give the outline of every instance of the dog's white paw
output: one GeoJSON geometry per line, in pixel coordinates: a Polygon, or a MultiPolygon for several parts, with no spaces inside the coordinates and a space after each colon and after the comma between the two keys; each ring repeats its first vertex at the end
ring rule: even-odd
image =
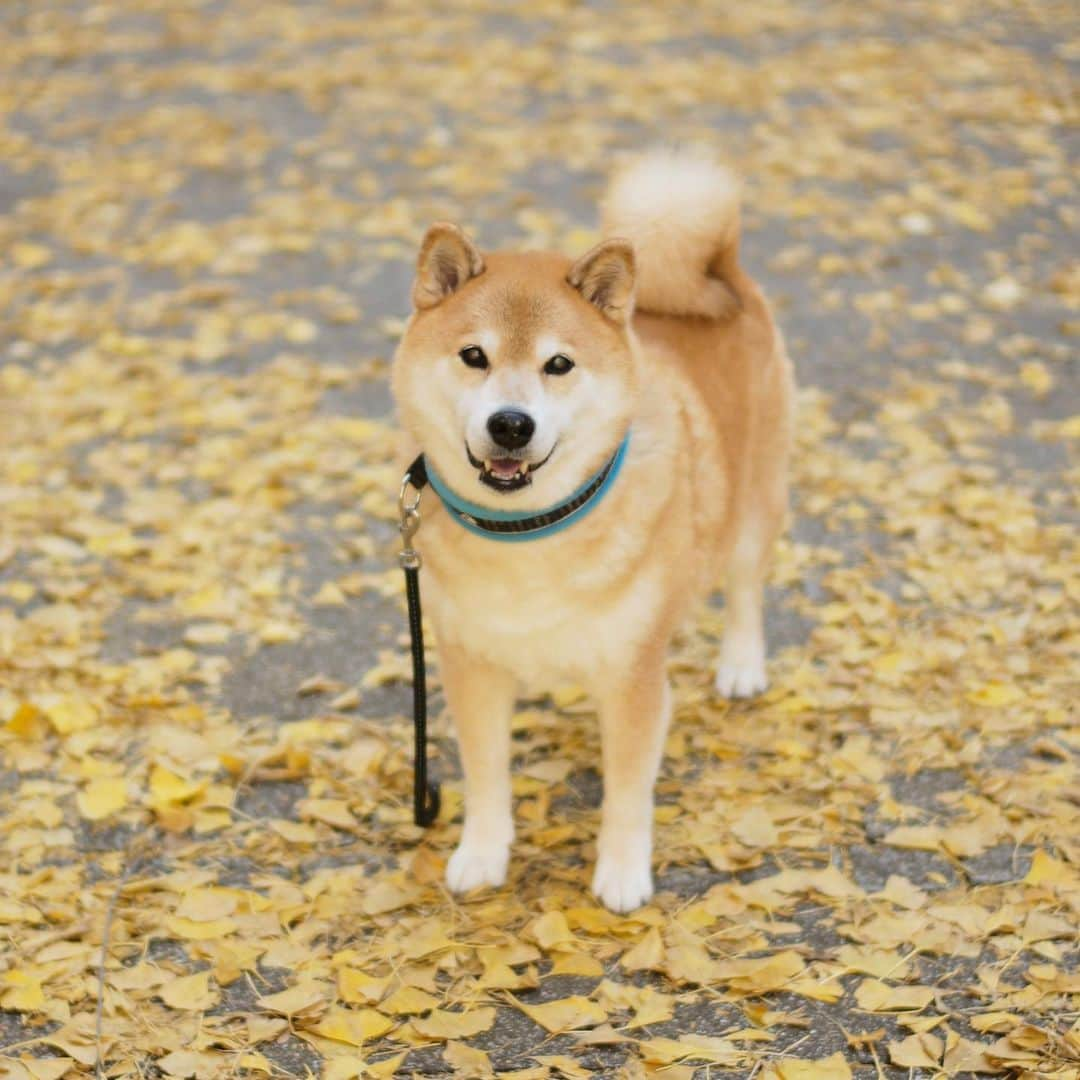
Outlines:
{"type": "Polygon", "coordinates": [[[747,698],[764,691],[768,683],[765,665],[765,642],[760,630],[740,626],[736,624],[726,628],[721,644],[719,662],[715,679],[716,690],[722,696],[728,698],[747,698]]]}
{"type": "Polygon", "coordinates": [[[455,893],[464,893],[482,886],[500,887],[507,879],[510,851],[509,845],[471,843],[463,841],[453,853],[447,865],[446,880],[448,887],[455,893]]]}
{"type": "Polygon", "coordinates": [[[764,691],[768,684],[763,656],[737,661],[721,662],[717,670],[715,681],[716,690],[722,696],[730,699],[751,697],[764,691]]]}
{"type": "Polygon", "coordinates": [[[651,868],[651,846],[646,839],[635,843],[601,844],[592,884],[592,892],[606,908],[617,913],[625,913],[635,910],[650,900],[653,894],[653,886],[651,868]]]}

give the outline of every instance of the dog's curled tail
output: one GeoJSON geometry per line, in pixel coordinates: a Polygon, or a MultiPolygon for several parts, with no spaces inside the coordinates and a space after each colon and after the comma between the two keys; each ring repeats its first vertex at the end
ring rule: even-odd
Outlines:
{"type": "Polygon", "coordinates": [[[604,237],[621,237],[633,242],[636,258],[637,308],[648,313],[727,320],[741,308],[738,290],[739,186],[734,174],[705,152],[663,149],[651,151],[631,161],[613,175],[602,203],[604,237]]]}

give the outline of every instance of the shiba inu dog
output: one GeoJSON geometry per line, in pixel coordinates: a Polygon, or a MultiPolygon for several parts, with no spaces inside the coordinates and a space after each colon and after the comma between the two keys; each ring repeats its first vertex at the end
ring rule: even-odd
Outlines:
{"type": "Polygon", "coordinates": [[[628,912],[650,899],[653,791],[671,711],[665,660],[671,637],[692,604],[725,575],[726,615],[715,684],[720,695],[747,697],[766,687],[762,592],[768,555],[785,517],[793,382],[786,350],[762,294],[740,265],[738,192],[731,174],[705,155],[663,151],[644,155],[614,176],[603,203],[604,240],[575,261],[553,253],[481,253],[454,224],[434,224],[423,239],[413,293],[415,309],[394,360],[393,389],[405,431],[422,451],[437,499],[429,495],[417,544],[424,560],[428,610],[436,633],[447,703],[457,732],[465,776],[465,818],[461,840],[447,867],[447,883],[456,892],[505,882],[513,833],[510,774],[510,720],[518,691],[573,682],[595,695],[601,723],[604,793],[593,892],[610,910],[628,912]]]}

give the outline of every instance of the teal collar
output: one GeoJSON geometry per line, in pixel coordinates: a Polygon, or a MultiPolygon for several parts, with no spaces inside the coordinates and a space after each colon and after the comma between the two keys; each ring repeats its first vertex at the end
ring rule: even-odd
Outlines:
{"type": "Polygon", "coordinates": [[[585,517],[601,500],[613,484],[625,459],[629,438],[629,433],[605,465],[568,498],[544,510],[519,512],[494,510],[465,500],[451,490],[425,460],[421,465],[427,479],[452,517],[470,532],[494,540],[506,542],[520,542],[538,539],[558,532],[585,517]]]}

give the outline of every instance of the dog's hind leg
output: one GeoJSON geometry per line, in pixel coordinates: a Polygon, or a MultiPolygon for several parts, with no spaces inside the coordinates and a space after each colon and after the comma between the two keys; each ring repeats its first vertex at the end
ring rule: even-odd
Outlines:
{"type": "Polygon", "coordinates": [[[784,525],[788,496],[787,472],[791,438],[793,386],[791,366],[781,336],[777,332],[774,357],[761,376],[759,408],[744,452],[749,468],[741,483],[738,498],[738,527],[726,567],[725,622],[715,686],[720,695],[731,698],[749,697],[764,690],[767,686],[763,616],[763,586],[770,555],[784,525]]]}
{"type": "Polygon", "coordinates": [[[718,692],[726,698],[745,698],[761,692],[767,687],[763,617],[763,583],[768,552],[773,536],[752,523],[747,523],[740,532],[729,562],[726,575],[724,628],[715,683],[718,692]]]}
{"type": "Polygon", "coordinates": [[[465,818],[461,839],[447,866],[446,881],[452,892],[464,892],[482,885],[501,886],[506,880],[513,830],[510,770],[510,725],[517,686],[513,675],[455,647],[442,645],[440,651],[443,685],[458,738],[465,780],[465,818]]]}
{"type": "Polygon", "coordinates": [[[592,890],[605,906],[614,912],[628,912],[648,901],[653,892],[651,864],[653,817],[653,790],[670,716],[670,691],[666,674],[663,646],[650,647],[629,672],[619,671],[611,685],[600,691],[600,712],[603,752],[603,797],[602,818],[592,890]]]}

